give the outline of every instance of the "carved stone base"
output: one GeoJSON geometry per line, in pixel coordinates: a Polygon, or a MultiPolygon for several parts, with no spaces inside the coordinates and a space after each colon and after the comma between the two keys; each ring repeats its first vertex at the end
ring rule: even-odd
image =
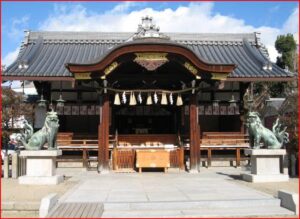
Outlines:
{"type": "Polygon", "coordinates": [[[56,175],[56,157],[62,155],[62,150],[42,150],[32,151],[26,150],[20,152],[20,156],[26,157],[26,175],[19,177],[19,184],[48,185],[58,184],[63,181],[63,175],[56,175]]]}
{"type": "Polygon", "coordinates": [[[289,176],[284,174],[270,175],[263,175],[247,174],[243,174],[242,176],[244,181],[253,182],[253,183],[268,182],[285,182],[289,181],[289,176]]]}
{"type": "Polygon", "coordinates": [[[283,173],[283,157],[286,153],[286,150],[282,149],[245,149],[245,154],[251,156],[251,174],[242,174],[243,180],[251,182],[284,182],[289,180],[289,176],[283,173]]]}

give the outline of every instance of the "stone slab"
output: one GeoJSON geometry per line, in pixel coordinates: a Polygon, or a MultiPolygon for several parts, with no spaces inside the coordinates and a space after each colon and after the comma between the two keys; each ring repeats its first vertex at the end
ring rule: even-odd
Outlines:
{"type": "Polygon", "coordinates": [[[62,175],[56,175],[54,176],[22,176],[18,178],[19,184],[36,185],[56,185],[64,181],[62,180],[64,179],[62,175]]]}
{"type": "Polygon", "coordinates": [[[244,180],[250,182],[256,183],[271,182],[288,182],[289,180],[289,176],[284,174],[280,174],[274,175],[276,174],[268,175],[264,174],[266,175],[247,174],[242,174],[243,181],[244,180]]]}
{"type": "Polygon", "coordinates": [[[62,155],[62,150],[24,150],[20,152],[20,156],[27,157],[56,157],[62,155]]]}
{"type": "Polygon", "coordinates": [[[278,193],[278,198],[281,199],[281,206],[286,208],[294,212],[295,212],[296,215],[299,215],[299,194],[290,192],[283,190],[279,190],[278,193]]]}
{"type": "Polygon", "coordinates": [[[286,154],[286,150],[284,149],[245,149],[244,151],[245,155],[253,155],[266,156],[264,155],[271,156],[275,156],[284,155],[286,154]]]}

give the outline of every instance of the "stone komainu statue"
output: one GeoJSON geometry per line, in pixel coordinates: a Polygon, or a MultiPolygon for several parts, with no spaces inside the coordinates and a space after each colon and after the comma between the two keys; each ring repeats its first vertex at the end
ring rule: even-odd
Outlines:
{"type": "Polygon", "coordinates": [[[24,131],[21,135],[19,139],[23,144],[24,145],[26,150],[40,150],[47,142],[48,144],[48,150],[55,149],[57,148],[56,142],[57,134],[59,126],[59,120],[56,112],[52,111],[51,112],[47,112],[47,114],[44,125],[40,130],[33,134],[33,130],[32,126],[28,124],[28,123],[25,119],[24,124],[24,131]]]}
{"type": "Polygon", "coordinates": [[[279,119],[278,117],[272,128],[273,132],[263,126],[261,121],[257,112],[249,112],[247,117],[247,121],[246,125],[248,128],[250,143],[251,147],[256,149],[260,148],[260,142],[262,141],[267,148],[272,149],[278,149],[282,147],[284,143],[288,142],[289,135],[286,131],[286,127],[282,129],[281,124],[279,124],[279,119]]]}

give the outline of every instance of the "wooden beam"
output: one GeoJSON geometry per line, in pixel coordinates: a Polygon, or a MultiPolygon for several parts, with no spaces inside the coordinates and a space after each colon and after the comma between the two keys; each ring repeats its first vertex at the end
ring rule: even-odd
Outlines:
{"type": "Polygon", "coordinates": [[[190,110],[189,114],[190,118],[190,172],[199,172],[200,162],[200,128],[198,118],[197,100],[197,96],[195,94],[191,96],[189,110],[190,110]]]}

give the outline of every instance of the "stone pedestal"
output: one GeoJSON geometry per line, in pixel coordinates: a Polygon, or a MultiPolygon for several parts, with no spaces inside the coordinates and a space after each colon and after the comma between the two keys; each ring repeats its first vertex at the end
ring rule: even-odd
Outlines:
{"type": "Polygon", "coordinates": [[[20,156],[26,157],[26,175],[19,177],[19,184],[24,184],[47,185],[54,185],[58,184],[63,181],[63,175],[56,175],[56,157],[62,155],[62,150],[49,150],[27,151],[20,151],[20,156]]]}
{"type": "Polygon", "coordinates": [[[243,180],[251,182],[284,182],[289,180],[289,176],[287,174],[283,174],[283,157],[286,153],[286,149],[246,149],[245,154],[251,156],[251,174],[242,174],[243,180]]]}

